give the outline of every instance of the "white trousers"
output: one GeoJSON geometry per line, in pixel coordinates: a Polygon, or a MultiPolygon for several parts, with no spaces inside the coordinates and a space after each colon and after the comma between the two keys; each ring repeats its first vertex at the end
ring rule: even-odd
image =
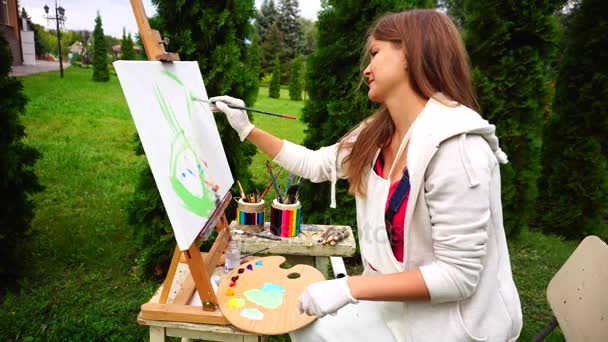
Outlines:
{"type": "Polygon", "coordinates": [[[357,304],[350,304],[340,309],[336,316],[327,315],[300,329],[289,333],[292,342],[327,341],[367,341],[388,342],[395,341],[395,338],[384,322],[380,309],[382,302],[368,301],[361,301],[357,304]]]}

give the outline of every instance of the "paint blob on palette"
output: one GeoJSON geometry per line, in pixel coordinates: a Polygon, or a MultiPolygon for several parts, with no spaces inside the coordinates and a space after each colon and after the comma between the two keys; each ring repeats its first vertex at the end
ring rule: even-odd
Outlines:
{"type": "Polygon", "coordinates": [[[275,309],[281,306],[285,292],[284,288],[278,285],[271,283],[265,283],[263,287],[259,289],[253,289],[244,291],[245,297],[250,301],[265,308],[271,309],[275,309]]]}
{"type": "Polygon", "coordinates": [[[227,274],[218,287],[218,301],[223,314],[231,324],[242,330],[262,335],[280,335],[300,328],[317,319],[297,311],[297,300],[306,287],[313,282],[324,280],[323,276],[316,268],[306,265],[296,265],[290,268],[281,267],[285,262],[285,258],[280,256],[271,256],[258,259],[241,265],[227,274]],[[299,277],[291,277],[295,273],[299,277]]]}
{"type": "Polygon", "coordinates": [[[244,306],[245,304],[245,300],[243,299],[235,298],[231,298],[229,301],[229,306],[234,308],[238,308],[244,306]]]}
{"type": "Polygon", "coordinates": [[[258,320],[262,320],[264,316],[264,314],[256,308],[255,309],[247,308],[241,311],[240,315],[249,319],[258,320]]]}

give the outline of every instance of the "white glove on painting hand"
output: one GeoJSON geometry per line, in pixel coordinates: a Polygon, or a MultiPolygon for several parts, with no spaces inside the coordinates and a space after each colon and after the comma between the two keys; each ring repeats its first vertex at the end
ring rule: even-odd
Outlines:
{"type": "Polygon", "coordinates": [[[244,107],[245,105],[242,100],[228,96],[218,96],[208,99],[216,104],[211,106],[211,111],[220,111],[226,114],[226,116],[230,124],[237,132],[241,141],[244,141],[251,131],[255,126],[249,121],[247,114],[244,110],[230,108],[228,105],[244,107]]]}
{"type": "Polygon", "coordinates": [[[298,301],[298,308],[301,313],[305,313],[311,316],[314,315],[320,318],[328,314],[336,314],[336,311],[348,304],[353,303],[359,303],[352,296],[345,277],[338,279],[318,282],[309,285],[302,294],[298,301]]]}

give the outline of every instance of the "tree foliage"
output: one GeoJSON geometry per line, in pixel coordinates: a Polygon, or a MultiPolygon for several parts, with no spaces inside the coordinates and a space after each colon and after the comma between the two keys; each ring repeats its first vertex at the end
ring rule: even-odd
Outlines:
{"type": "Polygon", "coordinates": [[[299,15],[298,0],[279,0],[278,7],[278,20],[277,22],[280,30],[283,34],[285,45],[285,55],[287,61],[293,60],[297,54],[301,52],[303,44],[303,39],[302,30],[298,21],[299,15]]]}
{"type": "Polygon", "coordinates": [[[548,76],[548,66],[557,51],[559,40],[558,22],[554,14],[564,1],[533,2],[529,1],[517,2],[464,0],[466,44],[473,66],[473,79],[484,117],[497,126],[497,133],[503,149],[510,158],[510,163],[501,168],[502,176],[502,193],[505,228],[510,236],[516,236],[530,221],[537,192],[536,182],[539,175],[540,136],[545,114],[549,110],[551,98],[548,76]]]}
{"type": "Polygon", "coordinates": [[[99,82],[105,82],[109,81],[109,74],[107,48],[106,38],[103,31],[101,17],[98,12],[95,22],[95,27],[93,35],[94,43],[93,50],[93,80],[99,82]]]}
{"type": "Polygon", "coordinates": [[[33,204],[29,196],[42,189],[34,172],[33,165],[40,155],[37,150],[24,143],[25,130],[20,121],[20,115],[24,114],[27,101],[21,82],[14,77],[9,76],[12,63],[12,56],[4,37],[0,34],[0,193],[2,194],[0,202],[0,285],[0,297],[2,297],[2,290],[23,271],[27,248],[26,238],[29,232],[30,223],[33,216],[33,204]]]}
{"type": "MultiPolygon", "coordinates": [[[[429,7],[433,5],[433,1],[418,1],[410,0],[400,1],[374,0],[370,1],[354,0],[328,0],[323,3],[317,22],[318,33],[317,40],[317,49],[307,58],[306,87],[310,97],[303,111],[303,119],[308,125],[305,140],[306,147],[314,149],[336,143],[345,133],[373,112],[373,106],[367,98],[367,90],[360,86],[362,80],[360,64],[367,30],[379,16],[388,12],[394,12],[417,7],[429,7]]],[[[348,185],[340,180],[336,190],[339,210],[329,210],[330,194],[329,183],[315,184],[306,184],[301,193],[301,201],[308,222],[356,225],[354,205],[354,197],[347,195],[348,185]]]]}
{"type": "Polygon", "coordinates": [[[536,206],[537,222],[544,231],[558,234],[570,238],[581,238],[589,234],[596,234],[608,238],[605,219],[608,207],[608,110],[605,103],[608,98],[608,65],[603,58],[608,55],[608,37],[605,33],[608,29],[608,9],[602,0],[583,0],[578,8],[574,10],[567,35],[566,49],[563,56],[556,84],[556,91],[553,110],[544,129],[542,155],[542,170],[539,182],[539,195],[536,206]]]}
{"type": "Polygon", "coordinates": [[[302,29],[303,40],[302,47],[302,51],[301,51],[304,56],[308,56],[315,50],[316,46],[317,27],[315,22],[299,16],[298,21],[302,29]]]}
{"type": "Polygon", "coordinates": [[[273,71],[272,74],[272,78],[269,87],[269,97],[274,98],[279,98],[280,96],[281,70],[281,65],[279,56],[277,55],[275,58],[273,71]]]}
{"type": "Polygon", "coordinates": [[[299,101],[302,100],[302,91],[303,85],[302,74],[303,66],[302,59],[302,55],[298,55],[291,64],[290,80],[289,85],[289,95],[291,100],[299,101]]]}
{"type": "Polygon", "coordinates": [[[121,57],[119,57],[123,60],[133,60],[137,59],[136,54],[134,48],[134,44],[130,33],[127,35],[123,27],[123,34],[121,42],[121,57]]]}
{"type": "MultiPolygon", "coordinates": [[[[157,24],[162,36],[170,39],[170,44],[166,50],[178,53],[181,60],[197,61],[205,82],[207,93],[211,96],[227,94],[244,100],[247,105],[253,105],[257,94],[258,66],[249,64],[259,60],[254,49],[254,36],[255,30],[250,20],[255,16],[254,0],[228,1],[212,1],[186,0],[177,2],[168,0],[153,0],[157,8],[157,24]]],[[[162,276],[166,268],[175,244],[172,232],[163,206],[148,166],[143,164],[139,184],[130,205],[130,218],[134,228],[138,252],[137,263],[144,276],[162,276]]],[[[247,188],[253,188],[249,167],[256,148],[250,144],[242,144],[224,116],[218,115],[215,118],[234,179],[238,179],[247,188]]],[[[230,209],[225,212],[230,220],[234,210],[230,209]]],[[[136,151],[143,153],[139,143],[136,151]]]]}
{"type": "Polygon", "coordinates": [[[260,37],[264,37],[267,31],[278,19],[278,13],[273,0],[264,0],[257,14],[256,21],[256,26],[258,33],[260,37]]]}
{"type": "Polygon", "coordinates": [[[262,38],[261,49],[261,74],[271,73],[274,67],[274,61],[277,56],[282,59],[285,54],[283,33],[280,30],[277,23],[275,21],[266,32],[265,30],[265,34],[262,38]]]}

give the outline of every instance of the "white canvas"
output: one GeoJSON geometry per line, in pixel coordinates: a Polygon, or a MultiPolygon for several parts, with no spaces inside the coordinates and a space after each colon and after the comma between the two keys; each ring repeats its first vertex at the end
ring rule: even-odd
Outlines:
{"type": "Polygon", "coordinates": [[[233,184],[233,180],[215,121],[208,104],[191,100],[192,96],[204,99],[208,98],[197,62],[181,62],[165,63],[150,61],[118,61],[113,63],[155,180],[172,226],[180,250],[188,249],[212,214],[214,210],[233,184]]]}

